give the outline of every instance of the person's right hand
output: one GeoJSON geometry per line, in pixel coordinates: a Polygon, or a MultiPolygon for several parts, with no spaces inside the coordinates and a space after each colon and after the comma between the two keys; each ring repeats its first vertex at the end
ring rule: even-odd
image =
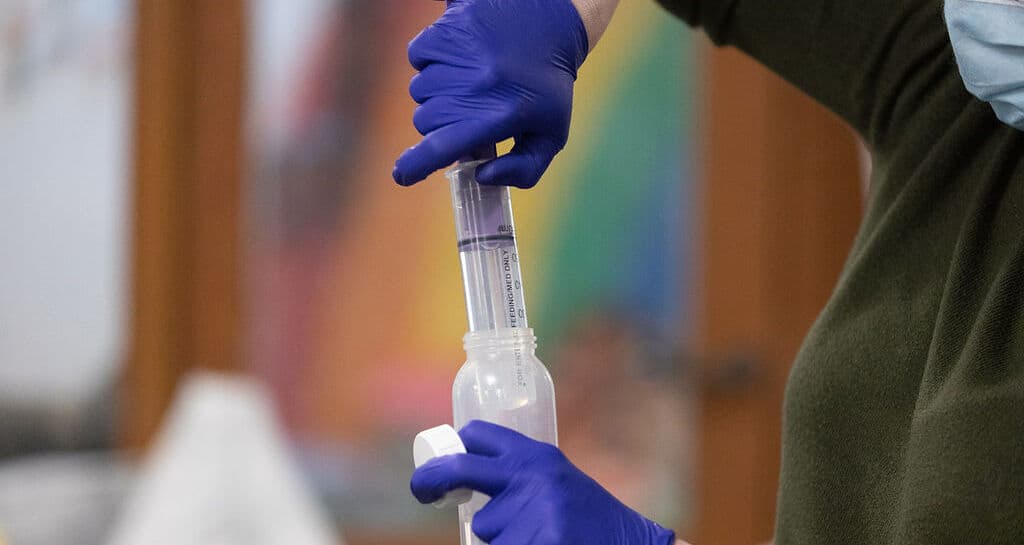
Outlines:
{"type": "Polygon", "coordinates": [[[424,137],[420,143],[401,154],[392,175],[397,183],[406,187],[422,180],[435,171],[508,138],[516,139],[512,152],[482,165],[477,171],[477,180],[483,184],[510,185],[525,188],[533,187],[568,139],[574,83],[578,69],[589,51],[587,32],[576,8],[570,0],[449,0],[444,14],[409,44],[409,61],[419,72],[410,83],[410,95],[419,104],[412,122],[424,137]]]}

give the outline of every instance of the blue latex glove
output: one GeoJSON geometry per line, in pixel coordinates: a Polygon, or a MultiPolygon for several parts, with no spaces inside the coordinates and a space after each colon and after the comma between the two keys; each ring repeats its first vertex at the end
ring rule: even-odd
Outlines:
{"type": "Polygon", "coordinates": [[[481,539],[493,545],[670,545],[675,541],[674,533],[645,518],[620,502],[597,483],[578,469],[554,446],[533,440],[508,428],[480,421],[472,421],[459,432],[468,453],[440,457],[426,463],[413,474],[411,484],[412,492],[421,503],[432,503],[454,489],[467,488],[481,492],[493,498],[473,518],[472,530],[481,539]]]}
{"type": "Polygon", "coordinates": [[[585,26],[571,0],[449,0],[444,14],[409,44],[409,61],[419,72],[410,83],[410,94],[419,105],[412,122],[424,137],[419,144],[405,151],[397,161],[392,175],[398,184],[407,186],[421,181],[435,171],[508,138],[515,138],[514,151],[480,167],[476,172],[479,183],[534,187],[556,154],[565,146],[569,130],[574,81],[589,48],[585,26]]]}

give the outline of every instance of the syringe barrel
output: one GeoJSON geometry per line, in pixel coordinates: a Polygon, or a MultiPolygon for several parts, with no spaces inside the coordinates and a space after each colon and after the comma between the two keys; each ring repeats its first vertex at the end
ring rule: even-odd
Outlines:
{"type": "Polygon", "coordinates": [[[458,164],[446,173],[450,182],[458,247],[462,269],[469,327],[470,332],[509,328],[524,328],[528,327],[509,188],[504,186],[487,186],[478,184],[475,177],[476,167],[485,161],[473,161],[458,164]]]}

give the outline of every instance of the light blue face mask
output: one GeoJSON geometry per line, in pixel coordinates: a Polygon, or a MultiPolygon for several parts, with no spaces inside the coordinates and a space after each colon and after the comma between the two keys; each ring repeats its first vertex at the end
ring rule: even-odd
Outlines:
{"type": "Polygon", "coordinates": [[[1024,0],[945,0],[946,23],[962,77],[968,90],[978,98],[991,104],[999,119],[1005,123],[1024,131],[1024,0]]]}

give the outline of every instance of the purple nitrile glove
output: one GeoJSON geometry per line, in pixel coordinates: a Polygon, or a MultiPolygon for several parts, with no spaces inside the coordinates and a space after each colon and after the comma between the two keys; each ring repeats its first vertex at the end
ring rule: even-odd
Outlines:
{"type": "Polygon", "coordinates": [[[444,14],[409,44],[409,61],[419,72],[410,83],[410,94],[419,105],[412,120],[424,139],[400,155],[392,175],[399,185],[413,185],[435,171],[508,138],[515,138],[513,151],[478,168],[477,179],[482,184],[512,185],[523,188],[534,187],[557,153],[565,146],[569,133],[574,81],[589,49],[586,28],[571,0],[449,0],[444,14]]]}
{"type": "Polygon", "coordinates": [[[671,545],[675,540],[674,533],[647,519],[623,504],[572,464],[557,447],[531,439],[510,429],[482,421],[472,421],[459,432],[468,453],[435,458],[416,470],[411,481],[412,492],[421,503],[432,503],[454,489],[467,488],[486,494],[492,498],[475,516],[472,523],[472,531],[484,541],[493,545],[671,545]]]}

